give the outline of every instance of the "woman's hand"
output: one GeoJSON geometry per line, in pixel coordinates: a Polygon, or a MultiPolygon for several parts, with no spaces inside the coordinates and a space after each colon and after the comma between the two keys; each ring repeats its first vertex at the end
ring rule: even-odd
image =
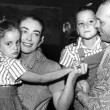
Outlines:
{"type": "Polygon", "coordinates": [[[73,66],[72,68],[75,68],[73,70],[69,75],[72,77],[79,76],[83,74],[86,74],[87,73],[88,65],[86,63],[82,63],[77,66],[73,66]]]}

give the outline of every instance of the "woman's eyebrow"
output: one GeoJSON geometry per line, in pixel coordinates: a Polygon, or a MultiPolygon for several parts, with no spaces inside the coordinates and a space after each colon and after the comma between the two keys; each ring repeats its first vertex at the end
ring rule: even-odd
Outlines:
{"type": "Polygon", "coordinates": [[[32,32],[36,32],[40,33],[40,31],[39,30],[35,30],[32,32]]]}
{"type": "Polygon", "coordinates": [[[29,29],[25,27],[21,27],[22,30],[22,28],[28,30],[29,30],[29,29]]]}

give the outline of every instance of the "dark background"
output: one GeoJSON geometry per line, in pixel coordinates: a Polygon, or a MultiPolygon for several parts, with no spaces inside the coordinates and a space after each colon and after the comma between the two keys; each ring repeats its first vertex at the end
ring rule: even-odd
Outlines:
{"type": "MultiPolygon", "coordinates": [[[[44,34],[45,36],[45,41],[43,45],[41,46],[45,55],[49,58],[56,61],[59,61],[60,54],[62,49],[64,48],[66,40],[62,31],[62,27],[63,23],[64,23],[69,20],[69,18],[73,15],[77,8],[81,6],[81,5],[85,5],[91,2],[96,4],[94,6],[96,9],[100,2],[100,0],[0,0],[0,16],[4,16],[2,15],[8,16],[6,17],[14,20],[18,19],[23,15],[28,13],[32,13],[35,14],[43,19],[45,24],[46,30],[44,34]]],[[[1,20],[2,18],[2,17],[0,18],[1,20]]]]}

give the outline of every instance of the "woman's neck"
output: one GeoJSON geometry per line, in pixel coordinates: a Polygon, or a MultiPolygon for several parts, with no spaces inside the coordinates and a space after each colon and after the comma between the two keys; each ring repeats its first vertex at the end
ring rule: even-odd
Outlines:
{"type": "Polygon", "coordinates": [[[34,53],[34,52],[26,54],[26,53],[21,52],[21,57],[24,61],[25,59],[26,64],[27,63],[31,62],[31,57],[33,57],[34,53]]]}

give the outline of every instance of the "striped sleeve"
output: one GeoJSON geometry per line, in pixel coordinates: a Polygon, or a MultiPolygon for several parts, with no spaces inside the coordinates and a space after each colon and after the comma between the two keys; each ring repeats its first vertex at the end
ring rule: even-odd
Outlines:
{"type": "Polygon", "coordinates": [[[59,63],[64,66],[69,67],[70,67],[75,64],[79,61],[79,59],[78,55],[76,51],[76,46],[70,45],[69,45],[65,47],[61,53],[61,55],[59,63]]]}
{"type": "Polygon", "coordinates": [[[8,69],[9,72],[12,77],[16,80],[28,70],[24,67],[22,67],[24,66],[20,64],[22,63],[18,60],[12,60],[10,63],[10,67],[8,69]]]}

